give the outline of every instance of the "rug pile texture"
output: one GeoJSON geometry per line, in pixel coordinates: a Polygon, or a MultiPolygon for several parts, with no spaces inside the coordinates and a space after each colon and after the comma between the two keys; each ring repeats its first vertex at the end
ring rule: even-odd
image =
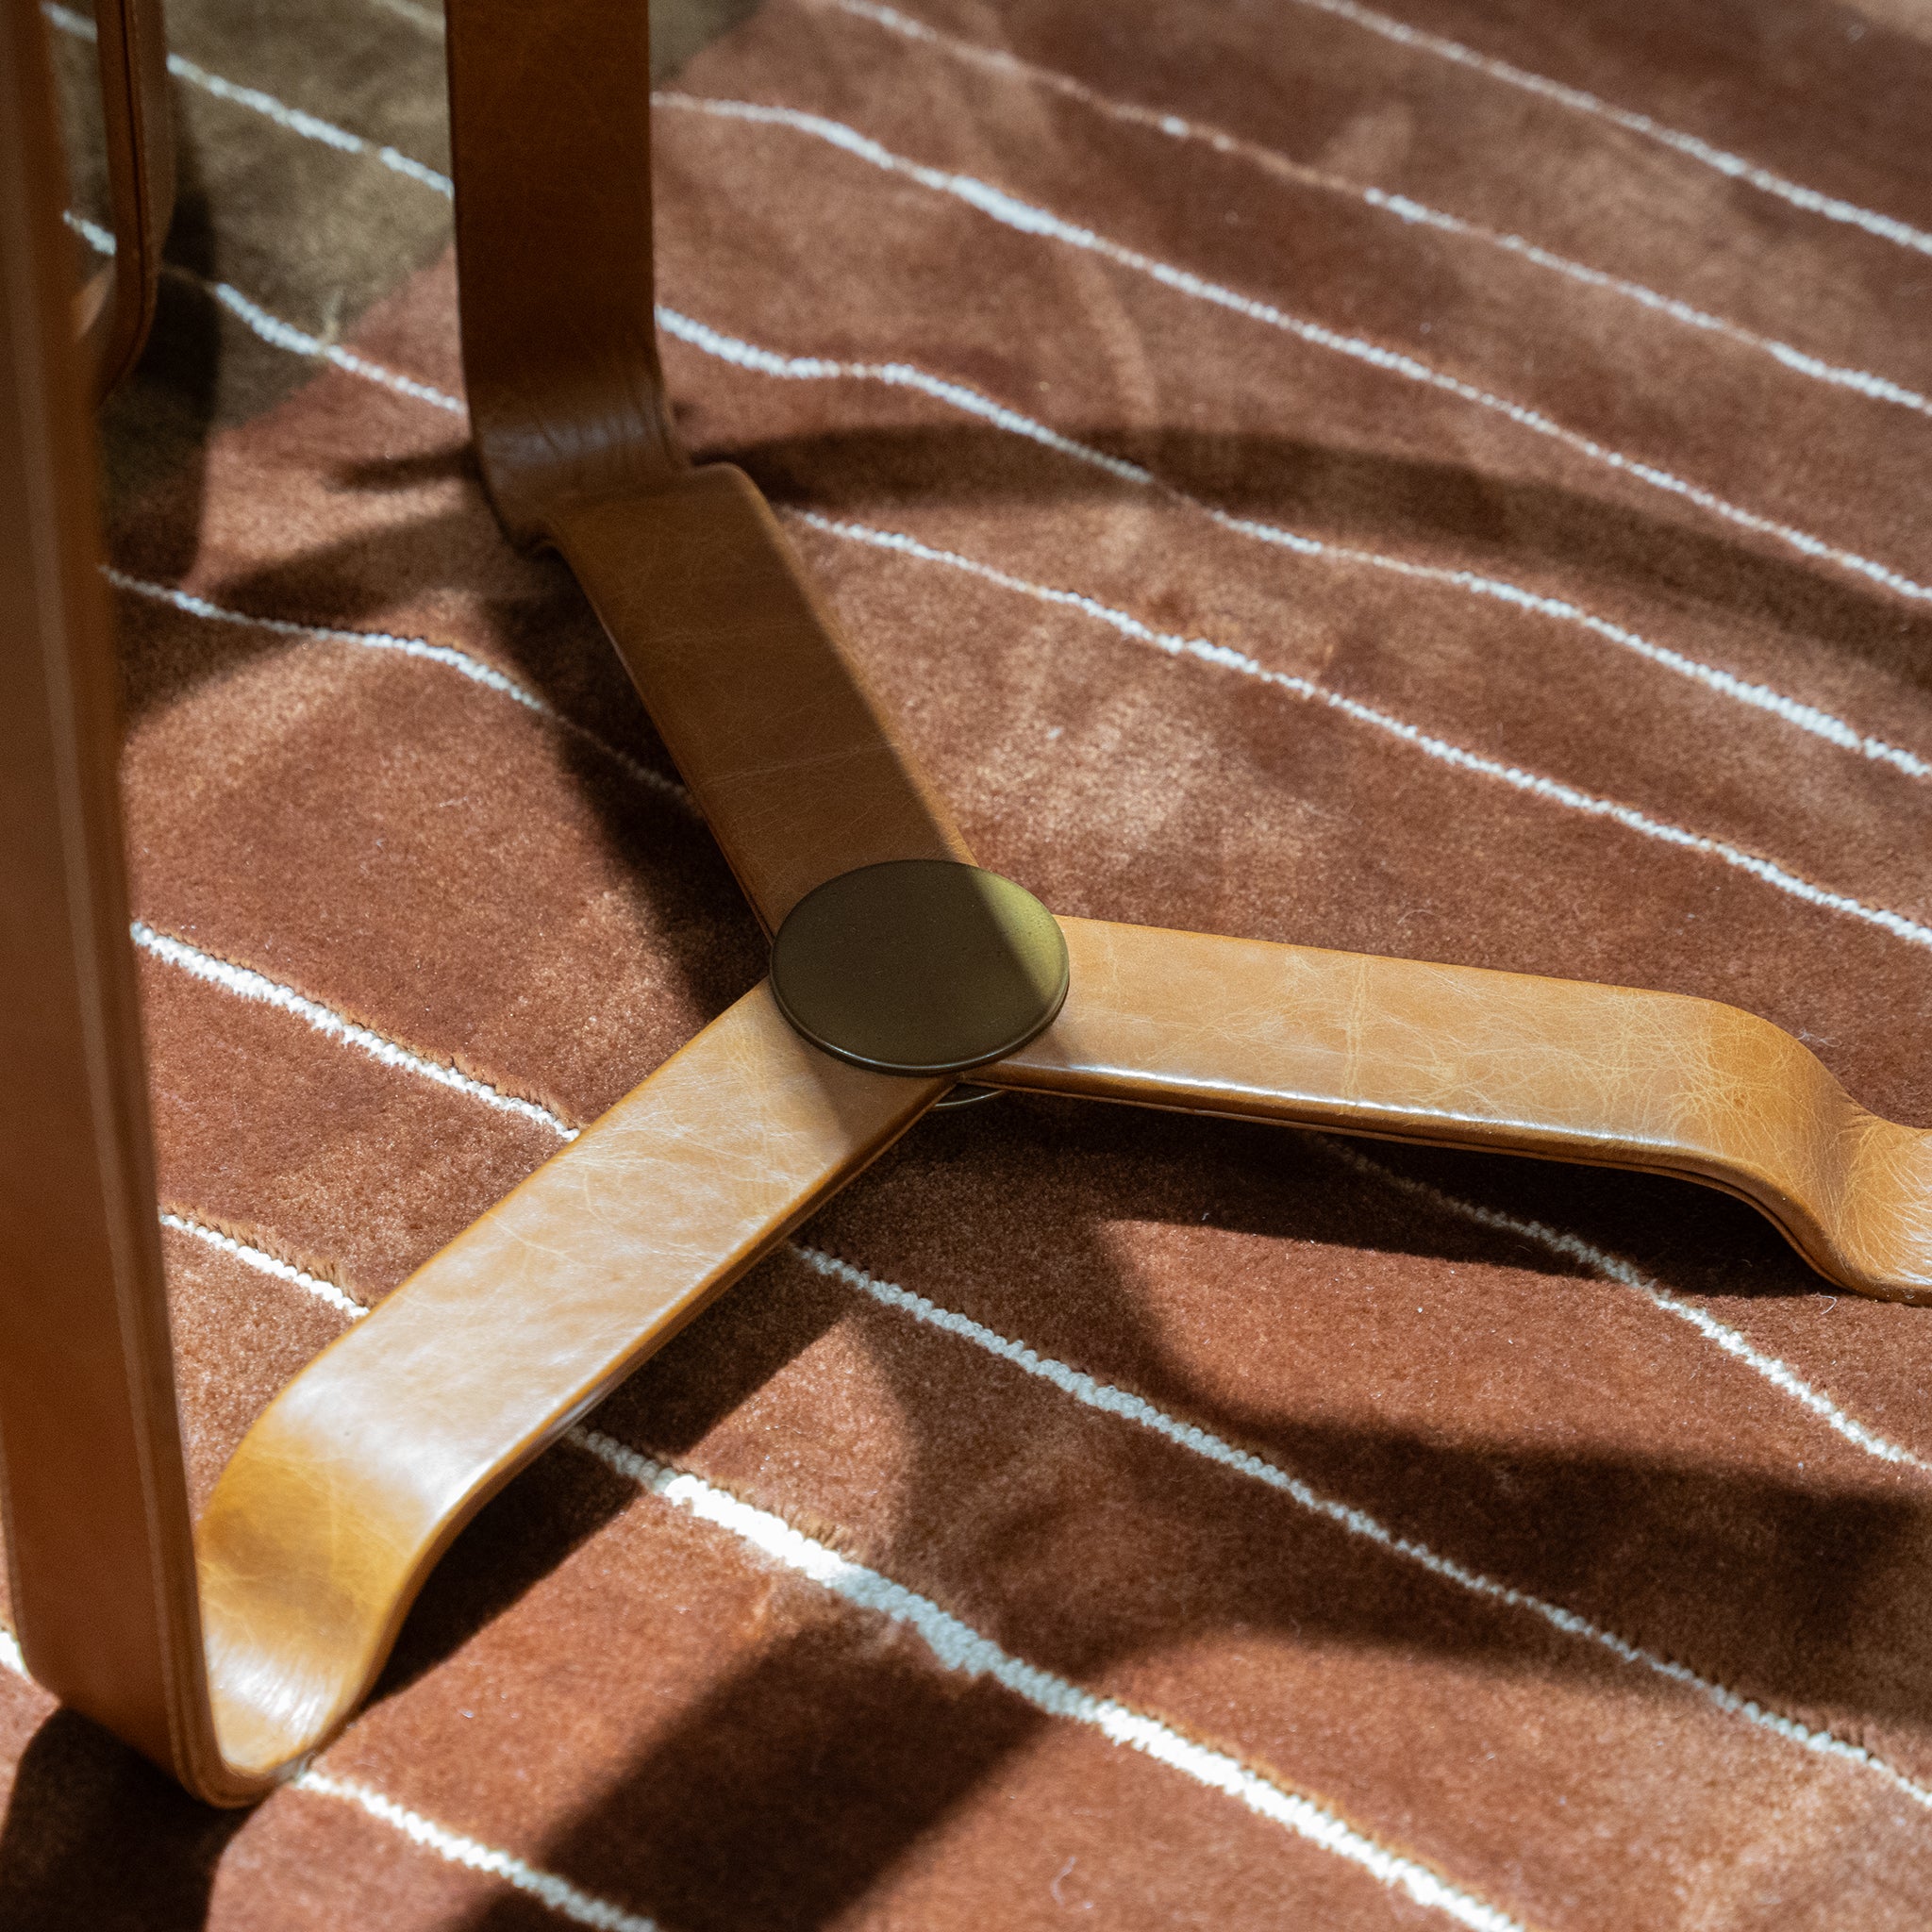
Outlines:
{"type": "MultiPolygon", "coordinates": [[[[434,1576],[375,1699],[298,1782],[245,1816],[213,1815],[16,1674],[0,1674],[0,1924],[161,1931],[1116,1927],[1908,1929],[1932,1922],[1932,1313],[1833,1294],[1750,1209],[1687,1185],[1010,1096],[927,1121],[485,1511],[434,1576]]],[[[660,331],[685,439],[759,480],[980,857],[1064,912],[1663,989],[1744,1005],[1797,1034],[1874,1111],[1932,1122],[1932,12],[1907,0],[1212,0],[1130,8],[1091,0],[772,0],[685,60],[727,15],[674,9],[656,132],[660,331]]],[[[173,12],[188,174],[156,343],[103,425],[127,719],[125,779],[176,1353],[197,1497],[285,1378],[760,975],[757,927],[567,573],[505,543],[477,486],[461,404],[437,16],[405,0],[287,8],[209,0],[173,12]]],[[[54,32],[75,87],[86,42],[54,32]]]]}

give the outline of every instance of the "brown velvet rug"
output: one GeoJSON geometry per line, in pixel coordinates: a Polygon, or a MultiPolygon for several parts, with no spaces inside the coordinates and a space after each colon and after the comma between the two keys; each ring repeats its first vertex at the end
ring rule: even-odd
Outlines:
{"type": "MultiPolygon", "coordinates": [[[[941,1927],[1924,1928],[1932,1906],[1932,1313],[1831,1294],[1749,1209],[1685,1185],[1012,1097],[928,1121],[491,1509],[431,1582],[377,1697],[301,1783],[242,1817],[212,1815],[16,1676],[1,1680],[0,1924],[95,1928],[941,1927]]],[[[681,72],[658,116],[658,242],[668,371],[687,439],[765,486],[981,857],[1063,911],[1663,988],[1747,1005],[1801,1036],[1874,1109],[1932,1122],[1932,12],[1908,1],[1400,0],[1399,20],[1345,0],[772,0],[681,72]]],[[[176,23],[184,56],[366,139],[354,153],[186,81],[201,235],[140,383],[108,417],[129,728],[125,769],[180,1376],[197,1491],[291,1372],[758,977],[758,934],[572,583],[501,541],[466,455],[443,196],[375,150],[440,167],[433,19],[364,0],[300,27],[231,0],[176,23]]]]}

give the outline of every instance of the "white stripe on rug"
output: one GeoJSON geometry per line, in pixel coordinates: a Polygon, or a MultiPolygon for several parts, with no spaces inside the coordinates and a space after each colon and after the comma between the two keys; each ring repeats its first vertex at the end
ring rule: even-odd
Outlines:
{"type": "Polygon", "coordinates": [[[1490,411],[1602,467],[1668,493],[1738,527],[1773,539],[1810,559],[1830,562],[1912,600],[1932,600],[1932,588],[1892,567],[1734,503],[1654,463],[1618,451],[1526,406],[1435,368],[1411,354],[1307,320],[1106,238],[972,175],[929,167],[898,155],[843,123],[807,111],[734,100],[705,99],[675,92],[654,92],[654,102],[705,115],[801,133],[883,171],[960,201],[1015,231],[1069,245],[1146,276],[1175,292],[1253,320],[1304,342],[1490,411]]]}
{"type": "Polygon", "coordinates": [[[1108,96],[1069,75],[996,48],[954,36],[874,0],[805,0],[856,17],[953,58],[1051,92],[1115,120],[1238,158],[1297,185],[1349,198],[1402,221],[1505,252],[1584,286],[1632,301],[1647,310],[1770,357],[1800,375],[1932,417],[1932,399],[1875,373],[1829,361],[1623,276],[1566,258],[1520,237],[1417,202],[1410,197],[1328,173],[1210,124],[1108,96]]]}
{"type": "Polygon", "coordinates": [[[417,4],[417,0],[372,0],[372,4],[438,41],[445,38],[445,21],[441,8],[417,4]]]}
{"type": "MultiPolygon", "coordinates": [[[[660,1932],[653,1921],[579,1889],[558,1874],[534,1866],[520,1857],[447,1828],[358,1781],[338,1777],[312,1765],[289,1781],[291,1789],[347,1802],[446,1861],[502,1879],[567,1920],[600,1932],[660,1932]]],[[[0,1667],[27,1681],[33,1682],[13,1632],[0,1624],[0,1667]]]]}
{"type": "Polygon", "coordinates": [[[319,360],[407,397],[466,419],[466,405],[458,398],[425,381],[391,370],[338,344],[325,342],[268,311],[228,283],[210,280],[171,263],[163,263],[162,275],[204,291],[258,338],[275,347],[308,358],[319,360]]]}
{"type": "Polygon", "coordinates": [[[1573,625],[1731,700],[1759,709],[1822,740],[1917,778],[1932,777],[1932,762],[1860,730],[1832,713],[1677,652],[1573,603],[1464,569],[1428,565],[1322,539],[1233,513],[1191,494],[1152,471],[1069,437],[967,386],[902,362],[863,362],[783,355],[728,335],[660,304],[656,316],[663,333],[727,364],[778,379],[864,381],[916,391],[971,416],[1140,487],[1148,488],[1232,532],[1314,559],[1364,567],[1478,596],[1511,608],[1573,625]]]}
{"type": "Polygon", "coordinates": [[[598,751],[634,780],[681,807],[695,818],[696,808],[684,785],[646,766],[497,670],[458,648],[413,637],[305,623],[236,610],[179,589],[139,578],[106,565],[102,573],[116,589],[170,607],[205,621],[265,630],[273,634],[314,641],[341,643],[439,664],[526,708],[598,751]]]}
{"type": "MultiPolygon", "coordinates": [[[[1401,1536],[1365,1510],[1328,1497],[1280,1466],[1167,1412],[1134,1392],[1111,1386],[963,1315],[812,1247],[792,1242],[792,1251],[814,1271],[864,1293],[879,1305],[974,1345],[1053,1387],[1083,1406],[1134,1424],[1194,1455],[1266,1486],[1352,1536],[1460,1589],[1507,1607],[1525,1611],[1563,1633],[1600,1647],[1625,1664],[1640,1666],[1704,1697],[1724,1713],[1742,1719],[1808,1751],[1875,1772],[1919,1804],[1932,1809],[1932,1790],[1863,1746],[1789,1717],[1617,1634],[1575,1611],[1490,1577],[1415,1540],[1401,1536]]],[[[1927,1467],[1907,1452],[1894,1451],[1892,1457],[1927,1467]]],[[[1879,1441],[1868,1433],[1860,1447],[1879,1441]]]]}
{"type": "Polygon", "coordinates": [[[291,1789],[352,1805],[447,1862],[499,1878],[566,1920],[600,1932],[660,1932],[655,1921],[579,1889],[557,1874],[533,1866],[520,1857],[453,1830],[400,1804],[365,1784],[311,1767],[291,1780],[291,1789]]]}
{"type": "Polygon", "coordinates": [[[1223,1792],[1297,1837],[1369,1874],[1381,1884],[1478,1932],[1520,1932],[1520,1921],[1418,1860],[1395,1851],[1346,1823],[1331,1807],[1253,1769],[1233,1755],[1198,1742],[1148,1713],[1081,1689],[1064,1677],[1023,1660],[922,1594],[803,1534],[775,1514],[753,1506],[698,1477],[651,1459],[595,1430],[578,1427],[566,1438],[656,1496],[726,1531],[759,1553],[849,1602],[917,1634],[941,1667],[974,1677],[987,1676],[1043,1714],[1091,1729],[1114,1745],[1136,1749],[1202,1786],[1223,1792]]]}
{"type": "MultiPolygon", "coordinates": [[[[397,373],[341,346],[325,342],[267,310],[228,283],[211,280],[175,263],[162,262],[161,275],[208,295],[265,342],[289,353],[322,361],[409,398],[458,415],[467,415],[462,401],[428,383],[397,373]]],[[[84,216],[69,209],[63,213],[63,222],[99,254],[111,258],[117,251],[114,234],[84,216]]]]}
{"type": "Polygon", "coordinates": [[[1265,683],[1304,700],[1319,703],[1457,769],[1491,779],[1573,811],[1608,821],[1673,847],[1717,858],[1803,902],[1860,920],[1917,946],[1932,948],[1932,928],[1902,914],[1819,886],[1772,860],[1719,839],[1699,834],[1630,807],[1454,744],[1395,716],[1293,674],[1271,670],[1245,654],[1208,640],[1159,631],[1129,614],[1081,593],[1041,585],[961,555],[926,544],[908,535],[794,508],[788,514],[795,521],[837,538],[955,570],[1040,602],[1078,610],[1127,637],[1174,656],[1194,658],[1265,683]]]}
{"type": "Polygon", "coordinates": [[[454,1067],[426,1057],[349,1019],[330,1008],[257,972],[214,956],[175,936],[163,934],[138,919],[129,928],[135,943],[149,954],[202,981],[245,1000],[262,1003],[291,1015],[325,1037],[358,1049],[382,1065],[415,1074],[496,1109],[546,1127],[566,1141],[575,1140],[578,1130],[539,1103],[506,1092],[454,1067]]]}
{"type": "Polygon", "coordinates": [[[1932,235],[1903,221],[1799,184],[1691,134],[1670,127],[1644,114],[1610,104],[1587,91],[1528,72],[1445,37],[1429,33],[1349,0],[1298,0],[1298,4],[1341,18],[1404,47],[1422,51],[1582,113],[1601,118],[1625,130],[1647,138],[1790,205],[1918,252],[1932,253],[1932,235]]]}
{"type": "MultiPolygon", "coordinates": [[[[315,115],[291,107],[264,91],[231,82],[198,66],[178,54],[171,53],[166,59],[169,75],[223,101],[259,114],[280,127],[349,155],[375,158],[386,167],[434,191],[446,198],[453,198],[454,187],[450,177],[384,143],[373,142],[315,115]]],[[[91,42],[97,42],[96,23],[55,0],[42,0],[42,13],[58,30],[91,42]]]]}
{"type": "Polygon", "coordinates": [[[1634,1264],[1574,1235],[1465,1199],[1388,1167],[1351,1145],[1323,1133],[1310,1137],[1351,1169],[1459,1218],[1490,1229],[1513,1234],[1560,1257],[1580,1262],[1603,1278],[1637,1290],[1660,1309],[1682,1321],[1814,1414],[1844,1441],[1879,1460],[1908,1466],[1932,1475],[1932,1460],[1870,1429],[1781,1359],[1757,1349],[1741,1332],[1695,1304],[1664,1289],[1634,1264]]]}
{"type": "Polygon", "coordinates": [[[187,1235],[264,1274],[300,1288],[348,1319],[358,1321],[372,1312],[367,1306],[352,1298],[334,1283],[291,1264],[254,1243],[246,1242],[193,1216],[163,1208],[158,1218],[163,1227],[187,1235]]]}

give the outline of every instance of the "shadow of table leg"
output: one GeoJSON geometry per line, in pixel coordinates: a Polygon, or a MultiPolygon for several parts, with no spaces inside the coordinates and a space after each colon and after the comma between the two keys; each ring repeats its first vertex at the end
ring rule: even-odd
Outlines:
{"type": "Polygon", "coordinates": [[[199,1932],[206,1923],[213,1881],[222,1854],[248,1813],[214,1809],[190,1798],[165,1774],[87,1719],[64,1709],[54,1714],[37,1732],[19,1762],[0,1840],[0,1926],[54,1932],[199,1932]]]}
{"type": "MultiPolygon", "coordinates": [[[[934,1673],[918,1644],[876,1631],[857,1616],[789,1634],[732,1673],[541,1850],[541,1862],[686,1932],[803,1932],[836,1921],[957,1809],[1039,1727],[1041,1718],[986,1680],[934,1673]]],[[[507,1896],[464,1924],[463,1932],[508,1932],[527,1923],[525,1903],[507,1896]]]]}

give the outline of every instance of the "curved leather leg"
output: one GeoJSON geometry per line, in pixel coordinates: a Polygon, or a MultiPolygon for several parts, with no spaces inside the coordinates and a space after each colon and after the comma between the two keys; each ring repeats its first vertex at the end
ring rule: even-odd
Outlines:
{"type": "Polygon", "coordinates": [[[58,161],[37,13],[22,4],[0,19],[1,107],[0,191],[0,624],[8,641],[0,718],[0,1454],[18,1634],[33,1674],[216,1803],[248,1802],[323,1743],[367,1691],[428,1568],[481,1502],[947,1091],[948,1082],[868,1074],[821,1054],[794,1034],[761,984],[426,1265],[291,1383],[242,1441],[192,1536],[176,1416],[115,779],[115,672],[92,531],[90,441],[70,322],[58,161]]]}
{"type": "Polygon", "coordinates": [[[550,538],[556,511],[568,503],[650,490],[686,466],[671,427],[658,359],[651,247],[649,25],[643,0],[452,0],[445,16],[464,378],[475,445],[491,500],[509,536],[525,544],[550,538]]]}
{"type": "Polygon", "coordinates": [[[817,1052],[793,1032],[762,982],[636,1090],[458,1237],[292,1380],[249,1431],[222,1474],[197,1533],[216,1729],[226,1763],[246,1776],[265,1777],[332,1733],[369,1690],[427,1572],[458,1528],[491,1494],[904,1131],[950,1084],[867,1074],[817,1052]]]}
{"type": "Polygon", "coordinates": [[[65,190],[39,8],[14,3],[0,17],[0,629],[7,691],[0,704],[0,1438],[14,1608],[28,1666],[43,1682],[197,1786],[214,1759],[170,1357],[115,778],[116,676],[93,540],[92,439],[71,319],[71,254],[58,218],[65,190]]]}
{"type": "Polygon", "coordinates": [[[114,260],[92,276],[78,297],[79,320],[97,401],[111,391],[137,362],[155,317],[163,246],[173,215],[175,177],[172,120],[169,108],[166,41],[158,0],[95,0],[97,52],[109,187],[116,248],[114,260]]]}
{"type": "Polygon", "coordinates": [[[843,871],[891,858],[972,858],[945,806],[895,741],[760,494],[741,473],[724,465],[692,472],[674,439],[657,356],[650,228],[648,20],[636,0],[451,0],[447,31],[464,372],[476,447],[493,504],[512,538],[558,546],[583,584],[768,932],[807,891],[843,871]],[[532,98],[568,103],[557,112],[530,113],[532,98]]]}
{"type": "Polygon", "coordinates": [[[1858,1108],[1806,1047],[1766,1020],[1716,1002],[1650,991],[1090,921],[1062,920],[1072,959],[1072,991],[1059,1018],[1039,1040],[974,1077],[985,1083],[1670,1174],[1719,1186],[1757,1205],[1819,1271],[1858,1292],[1908,1301],[1932,1300],[1932,1133],[1886,1122],[1858,1108]]]}

